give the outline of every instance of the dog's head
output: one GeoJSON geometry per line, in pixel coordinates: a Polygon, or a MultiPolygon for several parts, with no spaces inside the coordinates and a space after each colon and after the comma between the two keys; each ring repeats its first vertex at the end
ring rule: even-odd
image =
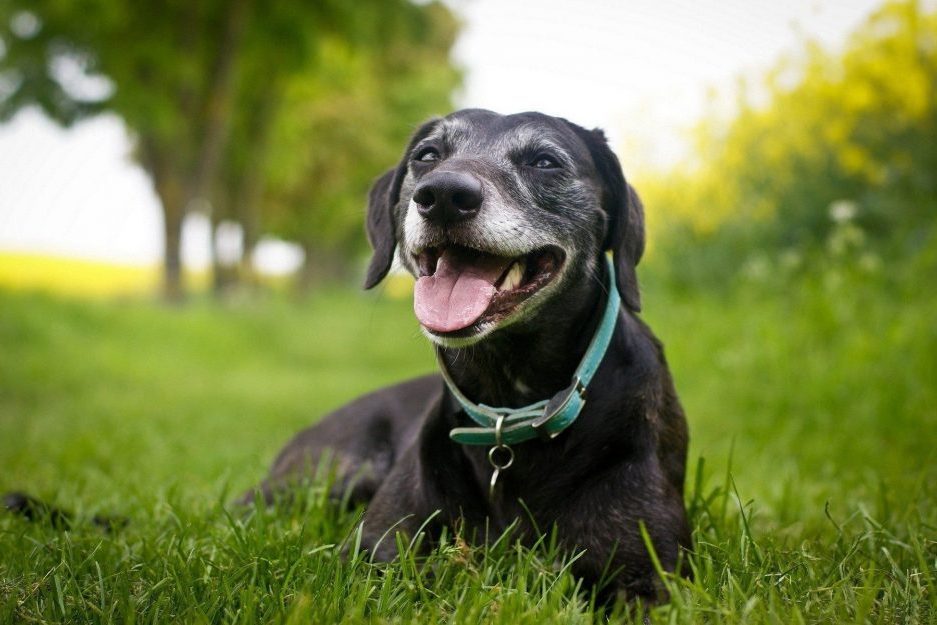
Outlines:
{"type": "Polygon", "coordinates": [[[535,112],[504,116],[473,108],[429,121],[416,131],[400,163],[376,181],[370,194],[366,231],[374,250],[364,287],[373,288],[390,270],[395,250],[402,265],[418,278],[414,296],[414,309],[425,333],[438,344],[453,346],[468,345],[499,329],[531,320],[546,301],[580,281],[591,280],[601,272],[601,255],[611,249],[615,263],[619,290],[628,309],[639,311],[640,301],[635,269],[644,249],[643,208],[635,192],[625,180],[618,161],[600,130],[590,131],[564,120],[535,112]]]}

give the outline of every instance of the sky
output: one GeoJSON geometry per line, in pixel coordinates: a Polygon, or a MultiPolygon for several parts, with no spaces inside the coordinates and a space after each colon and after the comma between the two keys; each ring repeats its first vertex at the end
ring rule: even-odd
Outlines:
{"type": "MultiPolygon", "coordinates": [[[[836,49],[878,4],[877,0],[565,0],[452,0],[450,4],[462,18],[464,27],[452,56],[465,71],[465,84],[456,99],[458,107],[482,107],[505,113],[534,110],[565,117],[584,126],[605,128],[627,171],[646,166],[666,166],[686,154],[685,132],[706,109],[707,95],[712,89],[730,95],[738,75],[757,76],[808,37],[836,49]]],[[[24,251],[139,265],[159,263],[162,246],[160,209],[147,175],[131,161],[132,144],[120,119],[108,114],[63,131],[35,111],[26,110],[0,128],[0,251],[24,251]]],[[[186,266],[197,268],[207,264],[208,230],[204,218],[190,218],[184,231],[183,254],[186,266]]],[[[260,263],[271,272],[286,270],[299,261],[292,247],[270,243],[257,250],[260,263]]]]}

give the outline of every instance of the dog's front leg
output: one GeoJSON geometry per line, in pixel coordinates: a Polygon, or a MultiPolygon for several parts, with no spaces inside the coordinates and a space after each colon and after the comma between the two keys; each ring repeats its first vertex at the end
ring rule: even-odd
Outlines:
{"type": "Polygon", "coordinates": [[[429,540],[420,542],[423,548],[431,546],[438,538],[442,527],[459,527],[470,533],[483,527],[488,512],[483,495],[475,484],[470,467],[461,447],[450,440],[447,434],[451,426],[434,409],[426,421],[415,442],[400,457],[375,494],[362,520],[362,546],[371,552],[374,559],[380,561],[391,561],[397,554],[396,534],[401,533],[411,541],[421,530],[429,540]]]}
{"type": "Polygon", "coordinates": [[[672,572],[678,567],[681,549],[690,547],[690,534],[680,494],[668,484],[655,459],[642,463],[624,463],[577,493],[560,507],[556,522],[562,541],[572,549],[581,550],[581,554],[572,567],[575,574],[591,583],[600,585],[601,595],[607,599],[621,597],[652,603],[664,600],[666,593],[656,570],[641,528],[642,524],[658,560],[665,571],[672,572]]]}
{"type": "Polygon", "coordinates": [[[425,481],[416,450],[412,447],[394,466],[371,501],[362,519],[361,534],[361,544],[363,549],[371,553],[371,558],[377,561],[389,562],[397,556],[397,533],[401,534],[410,541],[422,527],[432,536],[436,534],[438,519],[427,520],[433,515],[440,512],[438,508],[434,508],[426,491],[429,486],[425,481]]]}

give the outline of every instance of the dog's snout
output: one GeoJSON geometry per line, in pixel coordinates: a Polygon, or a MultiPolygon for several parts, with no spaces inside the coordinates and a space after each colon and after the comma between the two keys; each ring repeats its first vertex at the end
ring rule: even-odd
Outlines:
{"type": "Polygon", "coordinates": [[[414,192],[413,199],[421,216],[428,220],[441,225],[462,221],[470,218],[478,213],[483,199],[481,182],[471,174],[463,172],[436,172],[431,174],[418,184],[414,192]]]}

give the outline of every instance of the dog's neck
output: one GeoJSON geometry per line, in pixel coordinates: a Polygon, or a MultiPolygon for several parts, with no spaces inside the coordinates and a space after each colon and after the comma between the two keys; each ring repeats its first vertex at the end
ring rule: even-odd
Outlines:
{"type": "Polygon", "coordinates": [[[567,387],[601,320],[606,298],[600,277],[596,282],[572,287],[577,292],[563,298],[564,302],[548,301],[537,314],[537,323],[525,323],[520,327],[511,326],[495,332],[484,340],[468,347],[443,349],[442,355],[449,373],[460,390],[474,402],[496,406],[517,407],[550,397],[563,388],[567,387]],[[570,310],[568,304],[571,300],[579,303],[574,310],[570,310]]]}

